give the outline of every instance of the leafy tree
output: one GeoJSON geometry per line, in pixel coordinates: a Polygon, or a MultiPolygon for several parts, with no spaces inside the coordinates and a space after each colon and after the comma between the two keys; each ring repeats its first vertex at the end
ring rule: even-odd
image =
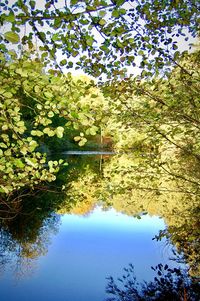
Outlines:
{"type": "Polygon", "coordinates": [[[199,129],[200,119],[199,94],[198,96],[200,78],[199,75],[199,51],[189,55],[185,54],[180,62],[183,68],[175,67],[166,78],[155,78],[138,82],[138,78],[129,79],[116,83],[110,84],[105,88],[105,95],[112,93],[110,107],[113,113],[107,125],[106,132],[112,133],[116,149],[132,150],[138,158],[138,168],[147,168],[153,170],[156,177],[159,175],[161,178],[163,173],[167,176],[175,179],[180,182],[180,189],[184,189],[184,183],[190,182],[192,191],[196,190],[198,195],[199,181],[199,172],[200,134],[199,129]]]}
{"type": "Polygon", "coordinates": [[[78,134],[73,138],[81,147],[87,142],[87,138],[96,134],[99,130],[99,122],[103,120],[106,109],[103,103],[103,97],[99,91],[91,80],[84,81],[76,78],[73,79],[70,74],[65,76],[59,74],[55,75],[52,70],[44,71],[43,66],[40,61],[35,58],[31,58],[32,53],[27,53],[19,59],[15,57],[8,63],[2,54],[1,70],[1,74],[0,78],[2,83],[0,91],[0,104],[1,108],[0,117],[0,173],[1,177],[0,184],[1,202],[8,206],[3,202],[17,197],[18,191],[22,194],[27,193],[21,191],[27,188],[33,189],[43,183],[55,181],[59,167],[63,160],[50,160],[46,158],[50,144],[49,139],[55,136],[59,139],[67,139],[66,133],[69,129],[78,134]]]}
{"type": "Polygon", "coordinates": [[[179,52],[176,38],[182,37],[187,41],[189,35],[196,37],[198,32],[199,4],[194,0],[168,1],[160,1],[154,0],[141,2],[137,1],[115,0],[117,1],[91,0],[81,1],[75,0],[58,2],[57,0],[44,0],[41,6],[35,0],[27,1],[18,0],[13,2],[9,1],[1,1],[2,12],[0,21],[2,25],[7,24],[7,28],[1,35],[1,48],[4,53],[8,50],[7,43],[14,43],[20,45],[22,49],[25,44],[32,48],[36,42],[43,58],[47,63],[51,62],[61,69],[64,65],[67,69],[71,67],[81,68],[91,75],[99,76],[105,73],[110,77],[119,75],[123,76],[125,72],[124,67],[135,66],[140,56],[139,65],[148,76],[162,69],[170,62],[176,63],[179,52]],[[63,58],[57,59],[58,53],[62,53],[63,58]]]}
{"type": "Polygon", "coordinates": [[[199,297],[200,287],[198,282],[192,282],[186,271],[182,271],[181,269],[174,268],[172,269],[166,265],[159,264],[155,267],[156,268],[152,267],[156,274],[153,281],[141,283],[138,283],[136,278],[134,274],[134,268],[132,264],[130,264],[129,267],[124,269],[125,273],[122,277],[118,279],[119,283],[116,283],[113,277],[109,277],[107,286],[106,291],[111,296],[106,299],[108,301],[119,301],[123,300],[128,301],[151,301],[156,301],[175,300],[173,301],[186,300],[197,301],[199,297]]]}

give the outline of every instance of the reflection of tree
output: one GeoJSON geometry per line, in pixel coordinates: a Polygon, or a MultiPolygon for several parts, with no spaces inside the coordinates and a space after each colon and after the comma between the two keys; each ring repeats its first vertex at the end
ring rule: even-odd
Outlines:
{"type": "MultiPolygon", "coordinates": [[[[83,175],[82,174],[78,180],[79,181],[75,180],[70,182],[69,189],[66,196],[67,197],[67,201],[71,199],[71,204],[75,204],[69,209],[67,207],[67,211],[70,213],[81,215],[87,214],[93,210],[95,206],[96,202],[96,197],[95,197],[98,184],[98,179],[94,172],[91,172],[91,170],[87,169],[83,175]],[[90,185],[87,184],[90,183],[90,185]]],[[[66,211],[66,206],[63,206],[63,208],[59,210],[59,213],[65,213],[66,211]]]]}
{"type": "Polygon", "coordinates": [[[200,240],[199,236],[200,232],[200,222],[199,224],[200,216],[200,211],[198,206],[196,207],[190,203],[191,207],[187,209],[180,210],[173,214],[169,223],[166,215],[166,222],[168,223],[168,227],[165,231],[161,231],[157,237],[159,240],[163,236],[167,237],[172,243],[176,245],[177,248],[181,253],[182,251],[187,262],[190,266],[190,275],[196,276],[196,275],[200,276],[200,256],[199,252],[200,244],[200,240]]]}
{"type": "Polygon", "coordinates": [[[200,264],[199,251],[200,246],[199,235],[199,221],[200,217],[199,204],[199,197],[198,193],[192,193],[194,185],[181,179],[178,180],[164,174],[155,174],[151,168],[140,169],[140,174],[138,175],[137,165],[134,167],[134,159],[125,155],[125,159],[114,157],[113,168],[112,169],[110,164],[105,168],[106,178],[110,180],[108,188],[112,197],[113,206],[119,211],[123,212],[129,215],[137,215],[143,212],[147,212],[152,215],[158,215],[164,218],[167,225],[167,228],[164,234],[177,246],[178,250],[184,252],[186,260],[191,266],[191,273],[199,275],[199,268],[200,264]]]}
{"type": "Polygon", "coordinates": [[[167,176],[159,174],[158,176],[150,169],[140,170],[140,179],[138,179],[137,168],[134,168],[134,159],[129,156],[125,155],[120,157],[113,157],[112,163],[105,167],[106,178],[110,180],[108,189],[112,198],[112,202],[115,209],[129,215],[137,215],[143,212],[147,212],[152,215],[158,215],[164,218],[167,225],[166,231],[162,232],[160,236],[165,235],[175,244],[179,251],[183,251],[186,259],[191,267],[190,273],[195,275],[199,275],[200,260],[199,253],[200,244],[199,237],[199,222],[200,218],[199,203],[199,197],[198,193],[192,193],[193,189],[193,184],[189,183],[185,183],[183,179],[178,180],[167,176]]]}
{"type": "MultiPolygon", "coordinates": [[[[198,248],[200,248],[199,237],[199,198],[198,191],[194,192],[194,184],[186,181],[181,178],[177,179],[167,174],[159,172],[147,164],[150,159],[148,155],[135,157],[135,154],[128,153],[113,156],[109,159],[104,161],[100,175],[96,169],[86,164],[80,176],[71,178],[66,194],[66,204],[74,204],[70,210],[70,212],[77,214],[86,214],[90,212],[99,201],[104,201],[104,204],[111,204],[116,210],[131,216],[139,216],[144,213],[163,217],[167,225],[166,230],[160,233],[157,237],[159,239],[163,236],[167,237],[178,249],[179,251],[184,253],[186,261],[191,265],[190,273],[194,275],[199,275],[200,260],[198,248]]],[[[68,207],[63,203],[59,212],[63,213],[69,211],[69,206],[68,207]]],[[[181,166],[187,166],[187,158],[179,157],[182,162],[181,166]]],[[[177,169],[179,168],[177,163],[177,169]]]]}
{"type": "Polygon", "coordinates": [[[101,190],[101,185],[100,162],[101,158],[98,156],[83,156],[84,158],[79,157],[75,160],[72,161],[72,166],[69,170],[67,177],[69,182],[66,185],[65,196],[65,200],[60,207],[58,213],[64,214],[65,213],[69,213],[81,215],[86,215],[90,213],[94,208],[98,201],[99,189],[101,190]]]}
{"type": "Polygon", "coordinates": [[[50,199],[47,203],[44,197],[42,198],[43,195],[39,195],[34,198],[32,197],[21,202],[21,210],[15,218],[6,216],[6,218],[2,217],[3,218],[0,225],[0,263],[1,271],[5,270],[7,267],[11,266],[16,276],[21,276],[25,273],[30,272],[37,258],[46,254],[47,252],[50,241],[50,237],[58,231],[58,228],[60,217],[51,210],[54,208],[49,208],[50,204],[55,206],[55,202],[51,204],[50,199]]]}
{"type": "MultiPolygon", "coordinates": [[[[150,160],[150,156],[137,156],[129,153],[112,156],[103,161],[101,171],[99,167],[99,157],[72,157],[68,158],[69,165],[64,170],[59,173],[54,186],[48,187],[33,197],[27,196],[25,201],[20,203],[20,214],[14,219],[6,215],[7,219],[3,219],[1,223],[2,228],[1,237],[2,243],[1,248],[3,248],[1,253],[5,254],[5,250],[11,248],[10,254],[17,254],[15,247],[20,251],[18,258],[29,261],[45,253],[48,245],[48,238],[57,222],[57,216],[51,213],[55,211],[61,214],[66,213],[81,214],[86,215],[92,211],[96,204],[100,202],[106,207],[111,204],[116,210],[131,216],[139,216],[144,213],[163,217],[167,225],[166,229],[158,234],[156,238],[160,239],[164,236],[168,238],[177,248],[180,252],[183,252],[186,260],[190,265],[190,274],[196,276],[200,274],[199,270],[200,264],[199,250],[200,246],[199,239],[199,198],[198,191],[194,192],[194,187],[193,183],[187,182],[181,178],[178,179],[164,173],[157,173],[153,167],[147,164],[150,160]],[[62,190],[57,187],[64,187],[62,190]]],[[[179,157],[182,162],[181,166],[187,167],[187,160],[183,157],[179,157]]],[[[6,260],[9,261],[9,256],[1,257],[1,263],[6,260]]],[[[197,166],[193,166],[194,171],[197,166]]],[[[192,169],[188,167],[191,173],[192,169]]]]}
{"type": "Polygon", "coordinates": [[[130,264],[129,267],[124,269],[125,273],[122,278],[118,278],[118,284],[114,281],[113,277],[109,277],[106,292],[111,296],[106,299],[108,301],[172,301],[170,300],[177,301],[184,300],[197,301],[199,300],[200,288],[200,284],[192,281],[186,271],[181,270],[176,268],[171,269],[166,265],[159,264],[154,268],[152,267],[156,274],[154,281],[138,283],[136,278],[134,274],[134,268],[132,264],[130,264]]]}
{"type": "MultiPolygon", "coordinates": [[[[70,187],[73,187],[73,181],[79,177],[81,178],[82,173],[89,169],[89,161],[90,163],[91,174],[95,175],[98,168],[99,160],[91,160],[91,158],[87,158],[83,160],[80,158],[77,160],[72,157],[68,159],[69,165],[59,172],[56,181],[53,185],[42,186],[40,190],[35,190],[33,194],[25,194],[23,199],[22,194],[18,200],[18,207],[16,211],[12,210],[1,210],[0,221],[0,269],[2,273],[7,267],[11,266],[15,275],[20,276],[31,271],[37,259],[47,253],[49,243],[52,235],[58,231],[60,216],[54,212],[59,211],[59,213],[68,212],[75,207],[75,213],[84,213],[84,209],[78,209],[78,201],[80,204],[80,199],[72,199],[66,195],[70,187]]],[[[91,206],[88,199],[85,203],[86,208],[85,211],[89,210],[87,206],[91,206]]],[[[81,193],[79,189],[74,195],[78,192],[81,193]]]]}

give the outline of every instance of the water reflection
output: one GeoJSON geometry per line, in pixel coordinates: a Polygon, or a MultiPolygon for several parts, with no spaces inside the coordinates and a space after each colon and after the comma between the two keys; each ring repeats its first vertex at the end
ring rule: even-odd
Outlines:
{"type": "MultiPolygon", "coordinates": [[[[70,183],[69,179],[74,180],[78,179],[77,165],[79,168],[79,173],[84,172],[84,170],[88,164],[87,158],[83,159],[71,157],[67,159],[70,165],[61,169],[56,181],[51,185],[44,185],[35,190],[31,191],[25,190],[14,197],[14,200],[9,200],[9,204],[0,203],[0,271],[1,273],[9,267],[18,278],[30,271],[39,257],[45,256],[48,251],[48,247],[50,243],[52,235],[58,232],[60,221],[60,215],[56,214],[56,211],[61,210],[63,201],[65,201],[65,210],[69,211],[75,204],[77,200],[67,199],[65,189],[60,189],[66,186],[66,190],[70,188],[70,183]]],[[[91,169],[96,174],[96,160],[94,160],[91,169]]]]}
{"type": "MultiPolygon", "coordinates": [[[[131,216],[137,216],[138,218],[145,213],[163,217],[167,225],[165,230],[160,232],[155,238],[160,239],[164,236],[171,242],[175,244],[179,251],[184,253],[184,257],[190,265],[190,274],[196,276],[200,276],[199,237],[200,203],[198,191],[194,192],[194,188],[192,183],[178,181],[172,177],[160,174],[156,174],[146,168],[140,168],[138,171],[138,159],[130,154],[123,154],[114,156],[109,159],[104,160],[101,174],[94,173],[90,168],[86,168],[84,172],[78,178],[71,181],[70,186],[66,194],[68,199],[78,200],[77,201],[71,212],[82,214],[86,214],[91,211],[96,203],[103,201],[105,207],[111,205],[118,211],[131,216]]],[[[66,212],[64,203],[61,209],[62,213],[66,212]]]]}
{"type": "Polygon", "coordinates": [[[138,282],[137,278],[135,275],[134,267],[131,263],[127,268],[124,268],[124,273],[120,279],[119,277],[117,283],[113,277],[109,277],[107,286],[106,291],[109,296],[105,301],[132,301],[130,300],[139,301],[164,301],[169,300],[178,301],[183,300],[198,301],[200,294],[200,283],[192,281],[187,272],[187,271],[180,268],[171,268],[167,265],[160,264],[155,267],[151,267],[155,272],[155,276],[153,281],[147,282],[138,282]]]}
{"type": "MultiPolygon", "coordinates": [[[[122,268],[130,262],[134,263],[137,276],[141,281],[144,279],[151,280],[153,275],[151,271],[148,267],[161,261],[167,263],[170,256],[172,255],[171,248],[166,246],[164,241],[157,243],[151,239],[159,231],[157,230],[165,227],[164,223],[160,218],[144,216],[141,220],[127,216],[117,212],[113,209],[103,210],[97,206],[94,211],[87,216],[81,216],[73,214],[66,214],[61,217],[61,222],[60,229],[56,236],[52,236],[52,229],[50,225],[48,236],[52,243],[47,242],[48,248],[48,253],[37,258],[37,268],[31,278],[22,278],[15,287],[8,271],[0,282],[2,300],[27,300],[25,296],[30,293],[29,300],[55,300],[55,295],[57,300],[89,301],[87,300],[103,301],[106,297],[105,293],[106,279],[109,275],[120,275],[122,268]]],[[[47,233],[41,229],[41,238],[44,234],[43,241],[47,241],[47,233]]],[[[21,256],[26,259],[27,254],[21,252],[21,256]]],[[[13,251],[12,255],[17,255],[17,248],[13,251]]],[[[29,262],[35,263],[34,257],[29,262]]],[[[177,264],[172,263],[174,267],[177,264]]]]}
{"type": "Polygon", "coordinates": [[[20,215],[14,219],[6,220],[5,219],[1,225],[0,232],[0,269],[1,274],[7,270],[11,270],[14,277],[19,279],[24,276],[31,273],[35,267],[36,261],[39,257],[47,255],[49,245],[51,240],[51,236],[56,234],[58,232],[60,217],[54,213],[50,213],[45,219],[41,218],[40,214],[28,215],[20,215]]]}
{"type": "MultiPolygon", "coordinates": [[[[75,300],[80,301],[80,295],[77,297],[77,282],[81,283],[81,300],[102,300],[106,284],[105,277],[111,275],[120,275],[121,269],[131,261],[134,265],[138,281],[149,280],[153,275],[146,270],[152,265],[154,266],[160,262],[164,264],[173,256],[171,244],[172,242],[181,256],[182,262],[186,261],[190,267],[189,274],[196,278],[200,275],[199,232],[200,209],[198,193],[193,193],[191,185],[187,183],[184,187],[166,175],[157,175],[144,168],[137,169],[137,159],[129,154],[123,154],[112,156],[95,156],[92,160],[90,156],[72,156],[67,159],[69,165],[63,168],[58,175],[57,180],[53,185],[41,187],[39,191],[34,191],[34,195],[28,195],[24,198],[19,198],[19,206],[13,212],[1,211],[0,248],[0,262],[2,271],[9,267],[19,276],[33,269],[37,260],[40,271],[35,271],[38,281],[33,277],[33,282],[27,282],[28,287],[37,291],[38,295],[33,295],[35,299],[41,299],[39,295],[39,282],[46,288],[48,282],[52,282],[56,270],[57,283],[51,288],[50,293],[55,297],[59,289],[60,293],[58,300],[75,300]]],[[[11,280],[3,280],[2,287],[7,287],[8,293],[4,292],[5,300],[12,300],[13,296],[9,295],[12,285],[11,280]]],[[[27,300],[22,298],[23,286],[15,291],[18,300],[27,300]]],[[[51,300],[49,294],[43,300],[51,300]]]]}

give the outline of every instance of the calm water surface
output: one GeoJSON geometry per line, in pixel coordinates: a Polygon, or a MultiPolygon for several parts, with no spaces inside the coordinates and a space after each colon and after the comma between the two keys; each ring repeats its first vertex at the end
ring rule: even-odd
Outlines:
{"type": "Polygon", "coordinates": [[[14,219],[2,219],[0,231],[0,301],[33,301],[37,300],[46,301],[101,301],[106,300],[106,287],[108,283],[107,277],[112,276],[116,279],[123,276],[123,271],[130,263],[134,265],[137,282],[153,280],[155,274],[150,267],[167,263],[172,268],[181,265],[174,261],[174,247],[163,238],[161,241],[153,240],[160,230],[168,229],[176,247],[176,243],[188,246],[188,254],[195,254],[192,258],[188,257],[190,262],[198,267],[199,262],[197,229],[199,217],[197,205],[192,198],[187,198],[178,193],[157,194],[147,190],[141,190],[140,194],[134,187],[134,158],[127,154],[112,156],[113,152],[86,152],[81,154],[77,151],[62,153],[69,164],[61,171],[55,184],[59,187],[67,187],[61,194],[60,189],[58,194],[42,190],[40,195],[31,196],[24,201],[21,213],[14,219]],[[193,242],[188,244],[187,239],[193,232],[193,242]],[[101,202],[107,209],[97,206],[101,202]],[[143,211],[150,214],[148,215],[141,215],[143,211]],[[136,215],[141,216],[141,220],[133,216],[136,215]],[[109,207],[111,201],[113,208],[109,207]],[[73,206],[71,210],[68,205],[73,206]],[[174,230],[176,235],[172,236],[174,230]],[[64,214],[54,213],[59,212],[64,214]]]}
{"type": "Polygon", "coordinates": [[[153,275],[150,266],[154,266],[160,262],[164,263],[168,262],[171,255],[171,247],[166,245],[165,241],[158,242],[151,239],[157,234],[159,230],[165,228],[163,220],[157,217],[143,216],[140,220],[117,212],[113,209],[103,211],[100,207],[96,207],[92,213],[86,216],[69,215],[67,214],[61,216],[58,234],[51,233],[47,253],[28,263],[24,262],[25,270],[22,274],[15,274],[15,266],[11,265],[2,275],[0,279],[1,301],[8,301],[12,300],[19,301],[35,300],[60,301],[101,301],[105,300],[106,277],[111,275],[117,278],[122,275],[124,267],[131,263],[135,266],[135,273],[139,281],[152,279],[153,275]]]}

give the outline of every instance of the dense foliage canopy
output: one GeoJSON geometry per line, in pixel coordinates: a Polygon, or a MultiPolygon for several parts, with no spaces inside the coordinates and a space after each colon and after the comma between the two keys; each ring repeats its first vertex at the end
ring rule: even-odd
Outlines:
{"type": "Polygon", "coordinates": [[[177,41],[180,37],[188,41],[188,35],[195,37],[198,31],[199,11],[199,3],[194,0],[171,1],[167,0],[136,1],[118,0],[114,1],[94,0],[79,1],[45,0],[39,3],[33,0],[29,1],[16,0],[16,1],[2,0],[1,5],[2,12],[0,21],[2,25],[6,25],[1,35],[1,51],[6,52],[8,48],[6,43],[17,43],[23,52],[24,46],[35,47],[42,58],[47,63],[51,62],[61,70],[64,65],[67,69],[72,67],[81,68],[88,73],[98,77],[104,73],[111,77],[118,75],[123,76],[125,72],[124,67],[138,65],[150,75],[159,70],[163,70],[171,62],[176,64],[180,53],[177,41]]]}

